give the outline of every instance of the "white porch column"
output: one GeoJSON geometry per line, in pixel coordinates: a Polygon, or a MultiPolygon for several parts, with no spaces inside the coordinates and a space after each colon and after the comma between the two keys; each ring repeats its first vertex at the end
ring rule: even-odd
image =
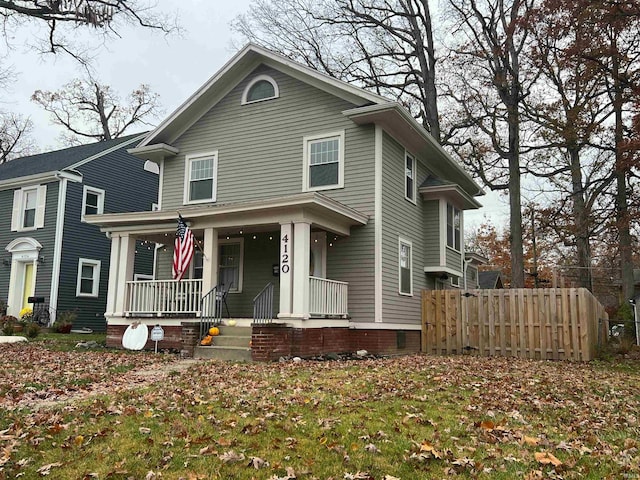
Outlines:
{"type": "MultiPolygon", "coordinates": [[[[126,301],[126,281],[133,280],[133,276],[135,255],[135,249],[136,239],[128,234],[124,234],[120,236],[119,254],[115,260],[117,263],[117,274],[116,295],[113,314],[116,316],[124,316],[126,301]]],[[[114,263],[114,258],[112,258],[110,263],[114,263]]],[[[110,273],[111,275],[111,266],[110,273]]]]}
{"type": "Polygon", "coordinates": [[[294,242],[292,224],[290,223],[281,224],[280,239],[280,261],[279,265],[280,287],[280,300],[278,318],[288,318],[291,316],[292,308],[293,279],[293,254],[292,256],[294,242]]]}
{"type": "Polygon", "coordinates": [[[116,309],[117,288],[118,282],[118,271],[120,248],[120,236],[112,233],[111,238],[110,262],[109,269],[108,287],[105,311],[105,317],[113,316],[116,309]]]}
{"type": "Polygon", "coordinates": [[[218,282],[218,230],[213,228],[206,228],[204,231],[204,242],[203,251],[204,249],[203,264],[202,295],[207,294],[218,282]]]}
{"type": "Polygon", "coordinates": [[[296,222],[294,225],[294,241],[293,263],[294,267],[293,272],[293,294],[292,317],[306,319],[310,318],[309,311],[309,277],[310,255],[310,223],[302,222],[296,222]]]}

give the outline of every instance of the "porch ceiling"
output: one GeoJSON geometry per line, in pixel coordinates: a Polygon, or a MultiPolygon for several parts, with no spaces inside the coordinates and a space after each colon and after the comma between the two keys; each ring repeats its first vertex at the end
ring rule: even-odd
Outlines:
{"type": "Polygon", "coordinates": [[[195,231],[207,228],[218,228],[222,233],[243,229],[248,233],[252,231],[263,231],[269,228],[279,228],[279,224],[294,222],[308,222],[315,228],[320,228],[341,235],[349,235],[351,226],[366,225],[369,217],[318,192],[310,192],[267,199],[180,207],[179,210],[164,210],[152,212],[140,212],[118,213],[86,216],[87,223],[99,226],[103,232],[114,233],[126,233],[142,236],[150,236],[156,234],[163,234],[175,231],[178,211],[189,224],[191,229],[195,231]]]}

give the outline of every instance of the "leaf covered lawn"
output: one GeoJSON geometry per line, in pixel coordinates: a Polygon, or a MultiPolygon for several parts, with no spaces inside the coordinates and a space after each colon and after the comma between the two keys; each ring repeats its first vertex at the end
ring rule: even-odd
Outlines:
{"type": "Polygon", "coordinates": [[[498,358],[410,356],[377,360],[257,364],[181,361],[162,355],[97,352],[70,352],[68,357],[29,345],[0,347],[0,479],[8,478],[193,479],[373,479],[378,480],[440,478],[533,479],[640,478],[640,366],[530,361],[498,358]],[[39,398],[40,385],[52,382],[60,392],[56,402],[39,398]],[[124,373],[132,364],[146,372],[157,371],[163,375],[139,375],[132,384],[133,372],[124,373]],[[32,365],[19,373],[11,364],[32,365]],[[37,373],[52,364],[54,372],[37,373]],[[73,375],[83,379],[78,387],[73,375]]]}

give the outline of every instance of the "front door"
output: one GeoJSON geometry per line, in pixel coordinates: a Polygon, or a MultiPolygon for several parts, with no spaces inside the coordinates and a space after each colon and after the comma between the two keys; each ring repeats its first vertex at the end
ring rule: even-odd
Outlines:
{"type": "Polygon", "coordinates": [[[28,307],[32,307],[32,305],[28,302],[28,298],[34,296],[34,267],[33,263],[24,263],[23,285],[23,289],[22,302],[21,309],[28,307]]]}
{"type": "Polygon", "coordinates": [[[312,232],[310,239],[310,262],[309,275],[318,278],[326,278],[326,232],[312,232]]]}

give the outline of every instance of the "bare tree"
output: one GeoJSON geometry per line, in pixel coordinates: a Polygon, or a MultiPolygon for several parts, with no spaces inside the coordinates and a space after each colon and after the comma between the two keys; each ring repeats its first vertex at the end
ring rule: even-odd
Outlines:
{"type": "Polygon", "coordinates": [[[159,97],[156,93],[151,92],[148,85],[141,85],[129,94],[126,102],[120,102],[119,96],[111,88],[89,77],[85,79],[76,79],[65,85],[59,91],[35,91],[31,99],[52,115],[53,123],[62,126],[66,131],[63,135],[63,142],[72,145],[83,143],[88,139],[102,141],[120,137],[131,127],[138,124],[151,125],[148,121],[160,116],[159,97]]]}
{"type": "Polygon", "coordinates": [[[455,102],[460,112],[452,131],[461,139],[453,144],[461,159],[491,190],[509,190],[512,287],[519,288],[524,286],[523,243],[521,190],[521,104],[528,91],[525,81],[532,82],[521,70],[523,52],[528,44],[528,31],[523,27],[522,20],[532,6],[534,0],[469,0],[462,2],[450,0],[451,10],[456,28],[452,35],[457,43],[452,50],[453,65],[449,74],[458,81],[449,83],[447,93],[455,102]]]}
{"type": "Polygon", "coordinates": [[[167,33],[175,31],[179,28],[172,17],[158,12],[155,3],[151,0],[0,0],[0,19],[2,23],[5,40],[14,29],[20,29],[32,23],[46,26],[46,34],[39,38],[43,52],[55,53],[62,51],[69,53],[82,61],[86,61],[74,38],[74,30],[78,27],[90,27],[103,35],[117,35],[118,29],[123,23],[130,23],[167,33]]]}
{"type": "Polygon", "coordinates": [[[30,136],[33,126],[31,121],[15,114],[0,112],[0,164],[17,157],[28,155],[35,152],[33,143],[30,136]]]}
{"type": "Polygon", "coordinates": [[[232,27],[246,39],[263,45],[273,50],[337,78],[358,84],[377,93],[397,100],[407,107],[422,123],[437,141],[441,141],[440,124],[438,113],[436,85],[436,60],[431,13],[428,0],[255,0],[248,13],[237,17],[232,27]]]}

